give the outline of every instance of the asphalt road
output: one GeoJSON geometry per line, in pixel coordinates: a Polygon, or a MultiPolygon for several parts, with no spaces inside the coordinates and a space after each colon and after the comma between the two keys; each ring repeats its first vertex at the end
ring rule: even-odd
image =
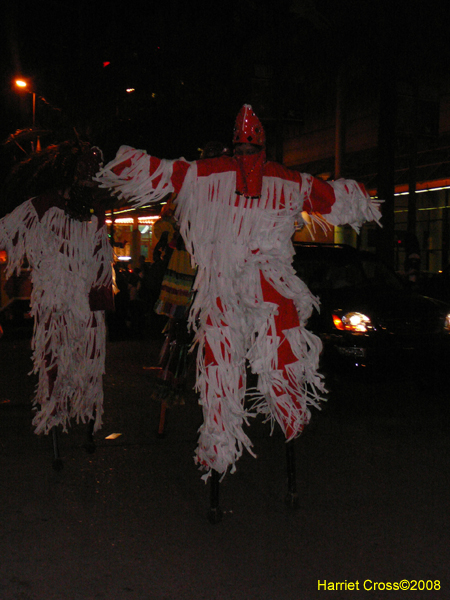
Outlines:
{"type": "Polygon", "coordinates": [[[145,367],[156,363],[160,343],[143,340],[108,342],[104,426],[95,437],[96,451],[89,454],[84,448],[87,427],[78,424],[58,439],[64,469],[54,470],[51,436],[36,436],[31,429],[31,402],[35,381],[28,373],[31,367],[29,340],[0,340],[1,523],[0,536],[0,600],[247,600],[450,599],[449,463],[450,457],[448,389],[435,378],[403,376],[351,380],[344,374],[332,380],[329,400],[296,444],[296,468],[299,505],[295,511],[284,504],[287,489],[285,444],[278,430],[271,435],[269,426],[257,420],[249,428],[257,459],[244,455],[235,474],[228,474],[219,487],[223,520],[215,525],[208,522],[209,491],[192,459],[202,414],[192,393],[184,405],[169,410],[165,438],[157,438],[159,406],[151,397],[152,381],[145,367]],[[407,591],[388,591],[388,585],[400,584],[418,589],[407,591]]]}

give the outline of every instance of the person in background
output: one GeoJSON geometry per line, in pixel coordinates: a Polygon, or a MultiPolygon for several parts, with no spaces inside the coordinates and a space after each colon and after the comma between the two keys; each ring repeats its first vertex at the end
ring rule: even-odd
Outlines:
{"type": "MultiPolygon", "coordinates": [[[[188,354],[192,339],[188,332],[187,315],[192,298],[192,288],[195,276],[196,270],[191,263],[191,257],[186,250],[175,221],[173,221],[174,228],[166,252],[169,258],[160,287],[159,297],[154,307],[155,314],[166,318],[166,323],[163,331],[164,341],[161,349],[158,367],[148,369],[156,377],[153,388],[152,399],[161,402],[161,410],[158,434],[163,436],[164,430],[166,409],[174,404],[184,404],[188,369],[188,354]]],[[[173,214],[173,198],[166,208],[166,218],[169,213],[173,214]]]]}
{"type": "MultiPolygon", "coordinates": [[[[188,369],[188,353],[193,340],[188,330],[188,312],[192,299],[192,289],[196,273],[196,269],[192,264],[191,258],[185,247],[176,222],[173,217],[175,210],[174,204],[176,197],[172,196],[169,203],[164,207],[164,215],[166,219],[172,219],[174,231],[169,244],[171,254],[161,287],[161,293],[155,307],[155,313],[165,315],[169,318],[164,330],[166,336],[162,347],[158,366],[155,370],[157,377],[152,398],[161,402],[161,410],[158,434],[163,436],[165,423],[165,413],[167,408],[174,404],[184,404],[187,385],[188,369]]],[[[229,154],[229,148],[220,141],[212,141],[207,143],[201,152],[201,159],[210,158],[229,154]]]]}

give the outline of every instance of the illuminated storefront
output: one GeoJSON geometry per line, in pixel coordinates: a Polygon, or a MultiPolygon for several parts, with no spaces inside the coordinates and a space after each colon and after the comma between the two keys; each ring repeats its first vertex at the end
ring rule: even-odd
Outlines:
{"type": "Polygon", "coordinates": [[[134,217],[130,216],[120,217],[107,217],[106,221],[109,234],[113,242],[115,255],[117,260],[130,261],[137,263],[140,256],[144,256],[147,261],[152,261],[152,249],[156,243],[153,234],[153,223],[160,218],[156,215],[151,216],[144,216],[134,217]]]}

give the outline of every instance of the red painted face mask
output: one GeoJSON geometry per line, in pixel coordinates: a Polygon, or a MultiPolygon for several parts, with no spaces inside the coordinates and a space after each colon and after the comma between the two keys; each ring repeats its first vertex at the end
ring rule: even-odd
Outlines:
{"type": "Polygon", "coordinates": [[[245,155],[234,155],[238,165],[236,187],[237,187],[236,192],[240,195],[255,198],[261,196],[262,188],[262,181],[264,165],[266,161],[266,154],[262,148],[261,151],[255,154],[245,155]]]}

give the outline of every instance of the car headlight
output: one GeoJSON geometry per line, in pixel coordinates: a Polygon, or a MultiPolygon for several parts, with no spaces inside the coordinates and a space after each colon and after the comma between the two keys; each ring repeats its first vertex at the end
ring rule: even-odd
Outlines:
{"type": "Polygon", "coordinates": [[[444,327],[446,331],[450,332],[450,313],[448,314],[447,314],[445,318],[444,327]]]}
{"type": "MultiPolygon", "coordinates": [[[[364,333],[373,329],[371,319],[365,314],[357,312],[350,312],[339,314],[337,312],[332,315],[334,325],[338,330],[345,331],[349,331],[355,333],[364,333]]],[[[450,319],[449,321],[449,328],[450,326],[450,319]]]]}

